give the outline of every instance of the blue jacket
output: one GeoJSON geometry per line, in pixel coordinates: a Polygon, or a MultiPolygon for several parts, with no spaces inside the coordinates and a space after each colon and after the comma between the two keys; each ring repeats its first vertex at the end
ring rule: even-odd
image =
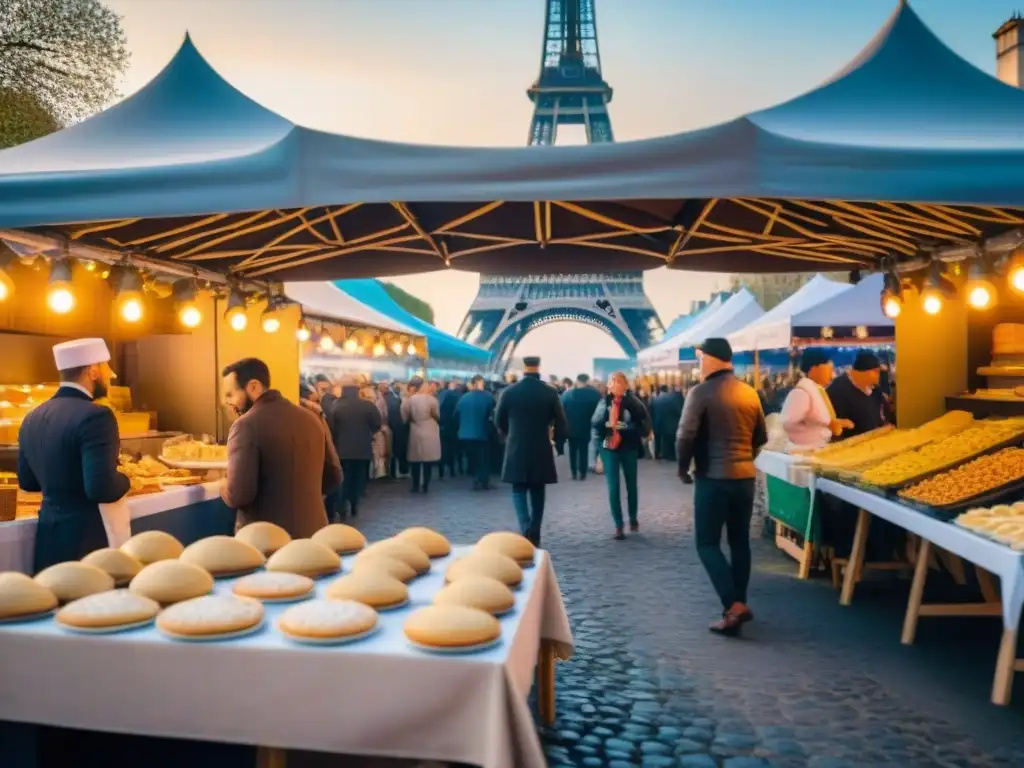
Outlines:
{"type": "Polygon", "coordinates": [[[490,394],[483,391],[470,391],[458,399],[455,409],[455,415],[458,425],[458,440],[477,441],[489,440],[491,435],[490,428],[495,408],[495,398],[490,394]]]}
{"type": "Polygon", "coordinates": [[[568,426],[568,436],[570,440],[590,441],[592,434],[591,420],[601,398],[600,394],[593,386],[571,388],[561,396],[568,426]]]}

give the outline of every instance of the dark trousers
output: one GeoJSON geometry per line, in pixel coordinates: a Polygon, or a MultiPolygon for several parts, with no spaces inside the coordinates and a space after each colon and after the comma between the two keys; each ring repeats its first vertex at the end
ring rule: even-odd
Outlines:
{"type": "Polygon", "coordinates": [[[577,477],[586,478],[588,471],[588,454],[590,439],[589,438],[577,439],[570,438],[568,442],[569,446],[569,459],[571,472],[573,477],[577,477]]]}
{"type": "Polygon", "coordinates": [[[325,508],[329,523],[338,522],[342,513],[341,506],[341,487],[324,496],[325,508]]]}
{"type": "Polygon", "coordinates": [[[410,462],[410,469],[412,481],[412,490],[417,491],[422,489],[425,493],[429,488],[433,470],[433,463],[421,462],[410,462]]]}
{"type": "Polygon", "coordinates": [[[514,483],[513,488],[513,502],[522,535],[529,540],[536,546],[540,547],[540,537],[546,497],[546,486],[542,484],[536,484],[514,483]]]}
{"type": "Polygon", "coordinates": [[[755,479],[712,479],[697,477],[695,483],[694,499],[695,537],[698,555],[725,610],[735,602],[746,603],[751,569],[751,555],[749,533],[755,490],[755,479]],[[729,544],[731,564],[721,550],[721,540],[723,527],[729,544]]]}
{"type": "Polygon", "coordinates": [[[638,502],[637,467],[638,455],[630,449],[622,450],[605,449],[601,452],[609,498],[610,510],[616,530],[623,528],[620,474],[625,483],[629,521],[634,524],[638,522],[638,502]]]}
{"type": "Polygon", "coordinates": [[[671,461],[676,461],[676,452],[675,448],[676,442],[675,430],[663,430],[656,433],[655,438],[655,446],[656,458],[671,461]]]}
{"type": "Polygon", "coordinates": [[[350,512],[353,516],[357,514],[359,503],[365,492],[368,481],[370,461],[366,460],[342,460],[341,464],[344,477],[339,499],[343,513],[345,504],[348,504],[350,512]]]}
{"type": "Polygon", "coordinates": [[[409,470],[409,466],[403,450],[402,456],[391,455],[389,462],[389,475],[392,479],[396,478],[400,475],[408,474],[409,470]]]}
{"type": "Polygon", "coordinates": [[[443,479],[446,468],[452,478],[459,474],[464,474],[463,464],[460,449],[460,444],[456,433],[452,433],[447,431],[442,431],[441,436],[442,457],[438,467],[438,476],[443,479]]]}
{"type": "Polygon", "coordinates": [[[468,468],[474,479],[474,486],[479,487],[485,487],[489,485],[491,472],[490,455],[490,440],[470,440],[462,441],[461,445],[468,460],[468,468]]]}

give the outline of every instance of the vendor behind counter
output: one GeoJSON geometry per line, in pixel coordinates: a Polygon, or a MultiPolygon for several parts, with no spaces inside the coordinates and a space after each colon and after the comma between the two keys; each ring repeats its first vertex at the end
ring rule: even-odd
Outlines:
{"type": "Polygon", "coordinates": [[[827,393],[837,418],[849,421],[853,426],[843,432],[842,439],[853,437],[881,427],[886,423],[887,405],[879,387],[881,367],[878,357],[870,351],[861,351],[857,355],[851,369],[838,377],[827,387],[827,393]]]}

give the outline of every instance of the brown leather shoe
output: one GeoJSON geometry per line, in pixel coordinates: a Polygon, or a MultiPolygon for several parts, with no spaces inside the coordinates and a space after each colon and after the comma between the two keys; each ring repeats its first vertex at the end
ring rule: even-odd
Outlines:
{"type": "Polygon", "coordinates": [[[615,531],[614,540],[623,540],[626,538],[622,527],[617,527],[615,531]]]}
{"type": "Polygon", "coordinates": [[[723,618],[709,626],[709,630],[714,633],[730,637],[735,637],[739,635],[742,625],[754,619],[753,614],[747,606],[741,603],[734,603],[728,610],[723,613],[723,618]]]}
{"type": "Polygon", "coordinates": [[[630,524],[630,531],[634,533],[639,532],[639,525],[638,521],[631,521],[630,524]]]}

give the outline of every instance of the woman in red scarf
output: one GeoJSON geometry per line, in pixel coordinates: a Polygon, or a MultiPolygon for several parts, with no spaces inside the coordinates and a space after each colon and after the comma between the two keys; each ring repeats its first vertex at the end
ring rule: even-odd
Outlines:
{"type": "Polygon", "coordinates": [[[624,373],[618,372],[611,377],[603,406],[598,408],[594,420],[595,431],[602,444],[602,458],[609,496],[610,509],[615,527],[615,540],[625,539],[620,490],[620,474],[625,479],[628,514],[631,532],[639,531],[638,509],[637,461],[642,442],[650,433],[650,419],[646,409],[641,402],[629,389],[628,379],[624,373]]]}

